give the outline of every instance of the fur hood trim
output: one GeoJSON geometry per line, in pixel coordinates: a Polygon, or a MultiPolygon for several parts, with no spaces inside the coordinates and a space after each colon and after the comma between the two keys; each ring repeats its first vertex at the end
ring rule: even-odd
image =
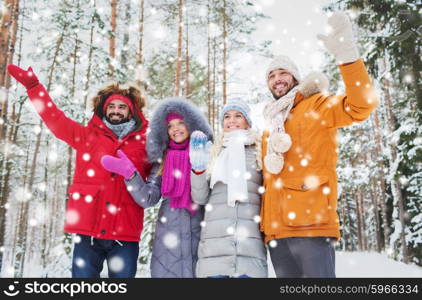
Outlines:
{"type": "Polygon", "coordinates": [[[306,76],[299,85],[299,92],[306,98],[313,95],[313,94],[320,93],[324,93],[328,92],[329,84],[328,78],[322,73],[320,72],[312,72],[306,76]]]}
{"type": "Polygon", "coordinates": [[[207,136],[209,140],[213,141],[213,137],[212,130],[203,112],[202,112],[189,100],[179,97],[174,97],[162,100],[158,103],[153,112],[150,121],[150,132],[147,138],[147,147],[148,157],[150,162],[160,162],[168,145],[169,140],[166,118],[169,113],[176,113],[183,116],[190,134],[191,133],[196,130],[200,130],[207,136]]]}

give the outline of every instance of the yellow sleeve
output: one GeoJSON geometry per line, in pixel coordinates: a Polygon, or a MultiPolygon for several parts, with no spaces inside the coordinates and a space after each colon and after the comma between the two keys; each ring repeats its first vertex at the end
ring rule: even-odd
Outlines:
{"type": "Polygon", "coordinates": [[[344,127],[354,123],[366,120],[370,114],[376,107],[379,101],[378,96],[372,83],[362,59],[360,59],[350,64],[340,66],[340,71],[342,75],[345,87],[346,93],[341,95],[333,96],[327,96],[321,95],[315,102],[315,110],[321,118],[322,124],[328,127],[344,127]]]}

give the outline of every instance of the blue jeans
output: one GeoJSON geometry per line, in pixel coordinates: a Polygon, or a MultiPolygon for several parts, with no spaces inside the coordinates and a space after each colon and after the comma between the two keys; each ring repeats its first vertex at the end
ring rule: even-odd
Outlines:
{"type": "Polygon", "coordinates": [[[269,251],[276,275],[279,278],[321,277],[326,278],[335,278],[335,251],[331,241],[332,238],[322,237],[291,237],[274,240],[277,242],[276,248],[269,246],[269,251]]]}
{"type": "Polygon", "coordinates": [[[104,260],[107,260],[108,270],[108,274],[110,278],[130,278],[135,277],[137,266],[137,260],[139,252],[139,242],[118,241],[92,238],[89,236],[77,234],[81,239],[80,243],[75,243],[72,262],[72,278],[99,278],[103,267],[104,260]]]}

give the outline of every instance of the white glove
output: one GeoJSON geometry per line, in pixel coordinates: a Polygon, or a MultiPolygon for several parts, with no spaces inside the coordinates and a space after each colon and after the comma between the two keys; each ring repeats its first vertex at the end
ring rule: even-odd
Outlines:
{"type": "Polygon", "coordinates": [[[333,30],[329,35],[318,34],[317,37],[319,39],[323,42],[328,51],[334,55],[338,63],[341,64],[353,62],[359,59],[359,55],[358,50],[354,41],[353,36],[352,25],[348,17],[345,13],[341,12],[335,12],[332,16],[328,18],[328,23],[333,30]]]}

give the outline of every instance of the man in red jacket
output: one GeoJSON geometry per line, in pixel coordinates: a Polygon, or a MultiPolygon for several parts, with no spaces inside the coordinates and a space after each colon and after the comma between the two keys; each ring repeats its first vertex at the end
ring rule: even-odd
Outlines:
{"type": "Polygon", "coordinates": [[[126,189],[123,176],[112,173],[102,168],[100,161],[103,155],[116,155],[117,150],[121,150],[128,156],[144,179],[149,171],[150,166],[147,160],[145,137],[148,123],[142,112],[145,102],[136,87],[120,88],[118,84],[113,84],[103,89],[93,98],[94,114],[88,124],[84,126],[69,118],[57,108],[45,89],[31,69],[24,70],[14,65],[8,65],[8,73],[26,87],[28,96],[41,118],[56,137],[62,140],[76,150],[76,165],[72,184],[69,189],[66,213],[65,232],[76,234],[72,266],[72,277],[99,277],[105,260],[107,260],[110,277],[134,277],[136,272],[140,236],[143,226],[143,208],[135,203],[126,189]]]}

